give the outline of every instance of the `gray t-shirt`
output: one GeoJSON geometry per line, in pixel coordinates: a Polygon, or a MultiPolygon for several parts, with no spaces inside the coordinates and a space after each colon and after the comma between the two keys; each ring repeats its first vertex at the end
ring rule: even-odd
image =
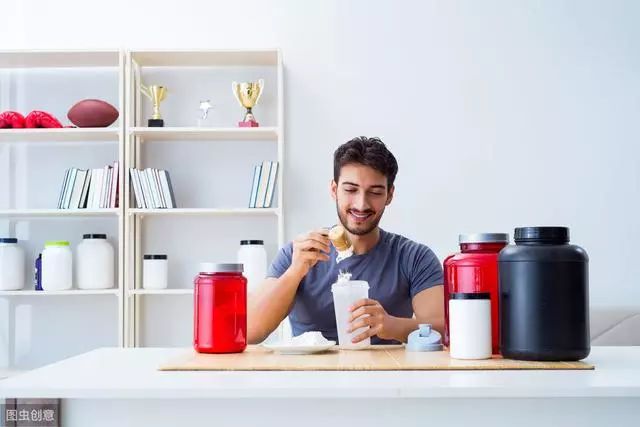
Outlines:
{"type": "MultiPolygon", "coordinates": [[[[337,252],[331,244],[330,260],[318,262],[303,279],[297,290],[293,307],[289,315],[294,336],[310,331],[319,331],[329,340],[337,340],[337,333],[331,285],[336,281],[340,269],[352,273],[352,280],[365,280],[370,284],[369,297],[380,302],[388,314],[398,317],[409,318],[413,317],[412,298],[421,291],[443,283],[442,266],[433,252],[426,246],[399,235],[380,230],[380,240],[367,254],[354,255],[336,264],[337,252]]],[[[269,269],[267,277],[278,278],[291,266],[293,245],[290,243],[281,249],[269,269]]],[[[372,344],[388,344],[397,342],[372,337],[372,344]]]]}

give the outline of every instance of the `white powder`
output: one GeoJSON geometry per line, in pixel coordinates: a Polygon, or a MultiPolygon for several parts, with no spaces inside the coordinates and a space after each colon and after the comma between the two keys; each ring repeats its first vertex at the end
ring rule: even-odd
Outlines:
{"type": "Polygon", "coordinates": [[[337,263],[338,263],[347,258],[353,255],[353,247],[349,245],[349,248],[343,251],[337,251],[336,262],[337,263]]]}
{"type": "Polygon", "coordinates": [[[317,331],[309,331],[295,337],[291,338],[290,342],[286,343],[289,345],[296,346],[310,346],[325,345],[330,343],[330,341],[324,338],[321,332],[317,331]]]}

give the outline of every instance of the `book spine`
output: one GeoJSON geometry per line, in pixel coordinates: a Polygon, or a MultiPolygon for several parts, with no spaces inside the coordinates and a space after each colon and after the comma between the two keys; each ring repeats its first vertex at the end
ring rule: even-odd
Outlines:
{"type": "Polygon", "coordinates": [[[111,208],[115,208],[117,204],[116,202],[117,200],[119,180],[119,162],[115,161],[113,164],[112,173],[111,187],[110,194],[110,199],[108,205],[111,208]]]}
{"type": "Polygon", "coordinates": [[[177,205],[170,175],[168,171],[164,171],[165,176],[166,178],[169,191],[170,198],[171,204],[173,208],[177,208],[177,205]]]}
{"type": "Polygon", "coordinates": [[[258,193],[256,203],[256,208],[263,208],[265,199],[268,182],[269,177],[270,173],[271,162],[267,161],[263,161],[262,166],[261,175],[258,189],[258,193]]]}
{"type": "Polygon", "coordinates": [[[62,201],[63,201],[68,179],[70,173],[70,169],[66,169],[61,187],[61,190],[59,195],[59,199],[57,205],[57,209],[61,209],[62,205],[62,201]]]}
{"type": "Polygon", "coordinates": [[[267,208],[271,208],[272,206],[273,198],[275,191],[277,179],[277,175],[279,167],[279,162],[272,162],[269,179],[268,188],[266,195],[265,204],[264,206],[267,208]]]}

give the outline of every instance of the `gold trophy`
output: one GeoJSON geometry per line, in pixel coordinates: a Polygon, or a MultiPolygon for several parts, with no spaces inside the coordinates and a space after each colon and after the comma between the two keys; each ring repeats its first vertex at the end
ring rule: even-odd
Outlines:
{"type": "Polygon", "coordinates": [[[166,87],[157,85],[147,86],[140,84],[140,91],[148,98],[152,101],[153,107],[153,113],[152,118],[148,120],[148,127],[164,127],[164,122],[160,113],[160,104],[166,97],[167,91],[166,87]]]}
{"type": "Polygon", "coordinates": [[[256,82],[241,82],[243,83],[232,82],[232,90],[239,103],[247,110],[243,121],[238,122],[238,127],[258,127],[259,123],[255,119],[252,112],[252,108],[256,105],[263,91],[264,83],[264,79],[260,79],[256,82]]]}

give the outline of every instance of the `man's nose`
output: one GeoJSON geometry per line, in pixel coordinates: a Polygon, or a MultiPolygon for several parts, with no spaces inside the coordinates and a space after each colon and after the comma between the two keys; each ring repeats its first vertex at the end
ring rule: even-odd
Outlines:
{"type": "Polygon", "coordinates": [[[353,208],[362,211],[368,210],[368,204],[366,200],[366,196],[364,192],[358,192],[356,196],[354,197],[353,202],[353,208]]]}

